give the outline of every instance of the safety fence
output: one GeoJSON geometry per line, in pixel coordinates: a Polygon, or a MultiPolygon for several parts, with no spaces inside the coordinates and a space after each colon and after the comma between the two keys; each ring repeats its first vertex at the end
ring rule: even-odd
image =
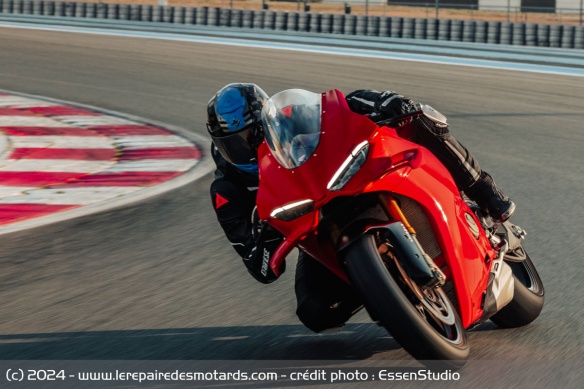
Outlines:
{"type": "Polygon", "coordinates": [[[227,8],[167,6],[132,4],[90,3],[22,0],[0,0],[0,14],[42,15],[43,16],[118,20],[205,26],[332,34],[401,38],[530,46],[584,49],[584,26],[514,22],[420,18],[342,14],[327,14],[303,12],[282,12],[266,10],[246,10],[227,8]]]}

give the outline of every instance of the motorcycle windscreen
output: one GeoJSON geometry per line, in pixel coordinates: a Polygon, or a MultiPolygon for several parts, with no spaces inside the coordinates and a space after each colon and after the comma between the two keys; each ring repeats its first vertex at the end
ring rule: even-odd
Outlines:
{"type": "Polygon", "coordinates": [[[277,93],[266,102],[262,111],[262,119],[266,143],[277,161],[285,168],[292,169],[299,167],[307,161],[317,148],[320,138],[321,116],[321,95],[301,89],[291,89],[277,93]]]}

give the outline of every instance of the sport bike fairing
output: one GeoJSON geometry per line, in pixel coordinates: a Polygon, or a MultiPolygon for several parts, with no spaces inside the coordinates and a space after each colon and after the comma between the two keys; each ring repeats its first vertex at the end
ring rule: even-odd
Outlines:
{"type": "Polygon", "coordinates": [[[272,269],[276,269],[294,247],[299,246],[320,261],[340,277],[348,280],[338,264],[333,245],[322,244],[316,237],[320,208],[338,196],[355,196],[372,192],[392,193],[409,197],[418,203],[427,216],[443,254],[436,261],[454,283],[464,325],[469,326],[481,316],[481,299],[487,283],[489,268],[485,259],[494,258],[495,252],[484,248],[490,247],[484,232],[477,237],[469,230],[467,217],[471,217],[480,225],[463,200],[451,176],[435,156],[426,149],[399,136],[395,128],[379,127],[371,120],[350,110],[341,92],[333,90],[319,95],[301,90],[290,90],[274,95],[263,113],[265,126],[270,123],[266,139],[259,149],[260,184],[257,199],[259,216],[287,237],[270,261],[272,269]],[[341,188],[331,191],[331,182],[346,161],[352,159],[356,146],[368,143],[366,158],[360,167],[341,188]],[[287,220],[275,219],[276,211],[299,206],[304,207],[304,211],[287,220]],[[275,126],[277,115],[285,113],[285,120],[297,121],[293,127],[275,126]],[[320,121],[315,114],[320,107],[320,121]],[[303,142],[293,142],[299,135],[303,142]],[[311,109],[294,109],[301,105],[311,109]]]}

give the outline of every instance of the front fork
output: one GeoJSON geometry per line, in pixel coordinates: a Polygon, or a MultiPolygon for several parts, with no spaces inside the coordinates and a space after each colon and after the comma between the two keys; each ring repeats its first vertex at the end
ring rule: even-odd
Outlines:
{"type": "MultiPolygon", "coordinates": [[[[394,221],[399,221],[403,226],[403,233],[405,238],[410,242],[409,246],[411,246],[409,256],[405,256],[411,258],[411,254],[416,260],[412,261],[419,264],[421,263],[417,260],[420,256],[429,268],[432,275],[429,281],[427,276],[423,281],[423,285],[413,277],[412,277],[417,284],[424,289],[438,287],[444,285],[446,277],[430,256],[426,254],[416,237],[416,231],[410,224],[401,209],[397,201],[393,196],[389,196],[387,206],[390,215],[394,221]]],[[[417,272],[419,272],[418,269],[412,269],[413,264],[409,259],[402,264],[408,274],[411,276],[417,272]]]]}

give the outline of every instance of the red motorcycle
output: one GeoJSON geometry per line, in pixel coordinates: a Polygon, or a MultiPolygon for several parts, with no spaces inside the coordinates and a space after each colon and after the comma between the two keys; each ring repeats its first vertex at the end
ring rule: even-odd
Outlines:
{"type": "Polygon", "coordinates": [[[448,171],[431,152],[410,140],[422,116],[445,124],[446,118],[428,106],[420,106],[419,111],[391,123],[378,123],[349,109],[342,93],[336,90],[318,94],[293,88],[274,95],[263,108],[265,139],[259,150],[260,183],[257,200],[259,217],[286,237],[270,260],[269,266],[277,274],[287,254],[296,247],[306,252],[356,289],[372,319],[384,327],[404,349],[417,359],[424,361],[442,360],[452,367],[462,367],[470,353],[466,330],[489,319],[503,327],[523,326],[535,320],[543,308],[544,288],[536,269],[520,243],[526,232],[509,222],[496,223],[460,193],[448,171]]]}

